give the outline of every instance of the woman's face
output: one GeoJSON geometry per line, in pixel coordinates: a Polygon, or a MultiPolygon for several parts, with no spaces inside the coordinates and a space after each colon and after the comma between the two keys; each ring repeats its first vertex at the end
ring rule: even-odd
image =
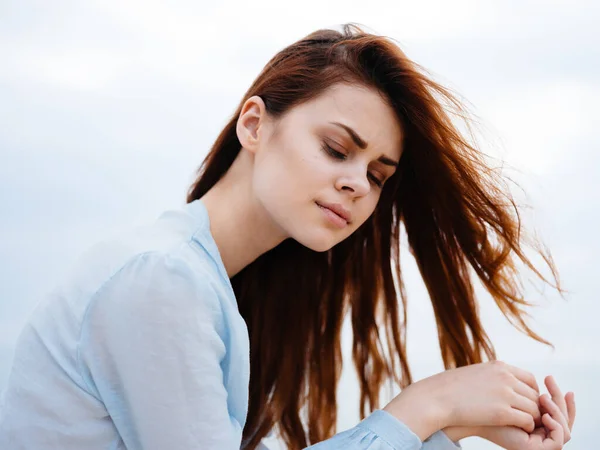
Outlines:
{"type": "MultiPolygon", "coordinates": [[[[383,185],[394,172],[401,155],[402,130],[394,112],[376,90],[356,85],[336,84],[317,98],[295,107],[276,121],[269,120],[259,97],[255,112],[262,116],[257,121],[252,183],[254,196],[283,234],[316,251],[326,251],[348,237],[369,218],[378,203],[383,185]]],[[[251,109],[243,107],[242,113],[252,114],[251,109]]]]}

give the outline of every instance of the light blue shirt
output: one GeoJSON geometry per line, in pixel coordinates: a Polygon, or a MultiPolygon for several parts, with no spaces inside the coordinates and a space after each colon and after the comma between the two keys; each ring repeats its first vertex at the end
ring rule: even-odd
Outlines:
{"type": "MultiPolygon", "coordinates": [[[[238,310],[235,296],[210,228],[208,212],[200,199],[176,210],[164,212],[154,223],[97,245],[84,254],[68,277],[58,287],[39,303],[19,336],[7,388],[3,394],[0,416],[0,450],[123,450],[235,450],[240,449],[243,429],[247,417],[249,378],[249,339],[246,325],[238,310]]],[[[352,449],[447,450],[458,448],[441,430],[424,442],[396,418],[382,410],[377,410],[356,426],[310,448],[314,450],[352,449]]]]}

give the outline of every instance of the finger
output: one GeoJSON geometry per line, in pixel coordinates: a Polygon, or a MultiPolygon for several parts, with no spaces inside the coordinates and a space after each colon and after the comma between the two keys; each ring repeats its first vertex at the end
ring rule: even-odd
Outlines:
{"type": "Polygon", "coordinates": [[[546,386],[555,404],[560,408],[563,413],[565,417],[568,417],[568,413],[566,403],[562,393],[554,377],[552,376],[547,376],[544,380],[546,386]]]}
{"type": "Polygon", "coordinates": [[[521,395],[529,399],[538,404],[539,404],[539,396],[540,396],[539,392],[534,389],[526,383],[522,381],[517,379],[513,387],[516,392],[521,395]]]}
{"type": "Polygon", "coordinates": [[[540,398],[541,403],[546,410],[554,420],[558,422],[564,430],[563,431],[563,437],[564,441],[563,444],[569,441],[571,436],[570,429],[568,423],[567,417],[563,415],[563,414],[559,407],[555,403],[547,394],[543,394],[540,398]]]}
{"type": "Polygon", "coordinates": [[[539,393],[534,389],[525,383],[520,380],[516,379],[514,387],[515,392],[520,395],[534,402],[537,407],[535,411],[531,410],[533,415],[536,427],[541,425],[541,417],[542,413],[540,410],[539,393]]]}
{"type": "Polygon", "coordinates": [[[574,393],[573,392],[569,392],[565,397],[565,401],[567,406],[569,430],[572,430],[576,414],[576,409],[574,397],[574,393]]]}
{"type": "Polygon", "coordinates": [[[505,426],[511,426],[518,427],[522,429],[528,433],[532,433],[535,428],[535,424],[531,414],[525,412],[515,408],[511,408],[509,413],[503,418],[504,423],[499,423],[496,425],[505,426]]]}
{"type": "Polygon", "coordinates": [[[544,414],[542,417],[542,421],[544,425],[548,428],[549,432],[549,438],[556,444],[555,448],[561,448],[564,444],[564,438],[563,429],[561,425],[548,414],[544,414]]]}
{"type": "Polygon", "coordinates": [[[512,407],[529,414],[533,419],[536,426],[540,424],[541,420],[540,405],[536,398],[536,402],[530,399],[515,392],[511,404],[512,407]]]}
{"type": "Polygon", "coordinates": [[[545,413],[550,414],[553,419],[557,421],[567,430],[569,430],[568,423],[568,418],[563,414],[561,410],[552,399],[548,394],[543,394],[540,398],[540,404],[545,413]]]}
{"type": "Polygon", "coordinates": [[[527,371],[517,367],[506,364],[507,368],[513,375],[539,393],[539,387],[534,375],[527,371]]]}

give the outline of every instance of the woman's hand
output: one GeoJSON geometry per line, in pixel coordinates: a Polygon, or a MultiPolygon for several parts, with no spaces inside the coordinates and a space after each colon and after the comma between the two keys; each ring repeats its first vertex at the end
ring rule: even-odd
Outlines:
{"type": "Polygon", "coordinates": [[[468,428],[452,427],[444,430],[450,439],[455,441],[468,436],[479,436],[496,444],[507,450],[559,450],[570,440],[576,412],[573,392],[569,392],[564,398],[553,376],[548,376],[544,381],[552,398],[545,394],[540,397],[542,418],[542,426],[536,428],[532,433],[528,433],[519,428],[513,427],[481,427],[469,429],[468,428]]]}
{"type": "Polygon", "coordinates": [[[515,426],[532,433],[541,422],[539,403],[539,389],[533,375],[526,371],[499,361],[492,361],[449,370],[425,379],[411,385],[406,388],[383,409],[404,423],[423,440],[435,432],[450,426],[469,427],[494,426],[515,426]]]}

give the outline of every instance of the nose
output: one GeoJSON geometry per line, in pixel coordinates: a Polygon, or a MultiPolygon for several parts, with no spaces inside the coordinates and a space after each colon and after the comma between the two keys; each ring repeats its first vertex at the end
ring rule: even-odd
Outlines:
{"type": "Polygon", "coordinates": [[[364,196],[369,193],[371,187],[367,176],[367,172],[365,168],[355,168],[357,167],[347,170],[336,179],[336,189],[350,192],[355,197],[359,197],[364,196]]]}

